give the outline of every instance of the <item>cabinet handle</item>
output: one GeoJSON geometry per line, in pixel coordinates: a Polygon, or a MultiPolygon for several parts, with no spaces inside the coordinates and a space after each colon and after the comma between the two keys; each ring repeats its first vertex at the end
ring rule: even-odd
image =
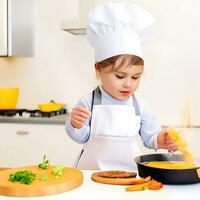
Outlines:
{"type": "Polygon", "coordinates": [[[16,134],[21,135],[28,135],[30,133],[27,131],[25,131],[21,130],[23,131],[17,131],[16,134]]]}

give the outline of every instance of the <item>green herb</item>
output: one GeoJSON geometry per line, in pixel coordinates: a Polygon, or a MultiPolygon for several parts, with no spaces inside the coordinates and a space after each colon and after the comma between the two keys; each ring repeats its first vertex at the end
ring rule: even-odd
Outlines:
{"type": "Polygon", "coordinates": [[[12,183],[19,182],[23,184],[31,184],[35,179],[36,174],[32,173],[32,171],[25,170],[23,171],[17,171],[16,173],[12,174],[9,175],[9,181],[14,182],[12,183]]]}
{"type": "Polygon", "coordinates": [[[40,180],[42,181],[46,181],[48,178],[49,177],[45,174],[41,174],[40,180]]]}
{"type": "Polygon", "coordinates": [[[61,175],[63,174],[64,170],[65,167],[61,165],[57,166],[56,166],[52,169],[52,173],[53,177],[57,179],[60,178],[61,175]]]}
{"type": "Polygon", "coordinates": [[[49,165],[49,161],[47,160],[46,155],[44,155],[43,162],[38,165],[38,168],[43,169],[47,169],[48,165],[49,165]]]}

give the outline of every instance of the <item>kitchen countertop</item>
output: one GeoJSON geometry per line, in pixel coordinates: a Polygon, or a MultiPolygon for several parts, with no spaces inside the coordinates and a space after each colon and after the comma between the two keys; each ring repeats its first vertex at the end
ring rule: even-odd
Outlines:
{"type": "Polygon", "coordinates": [[[69,116],[69,114],[63,114],[61,115],[54,116],[48,117],[14,117],[16,116],[12,117],[8,117],[0,116],[0,123],[17,123],[34,124],[59,124],[64,125],[69,116]]]}
{"type": "MultiPolygon", "coordinates": [[[[105,199],[122,200],[140,200],[144,199],[153,200],[159,199],[166,200],[187,200],[185,199],[200,200],[200,183],[196,184],[182,185],[164,185],[163,189],[156,191],[149,190],[132,192],[125,192],[125,186],[110,185],[97,183],[92,181],[90,177],[94,171],[88,170],[83,170],[84,177],[84,181],[82,185],[74,190],[59,194],[55,195],[39,197],[28,197],[23,199],[49,200],[53,199],[62,200],[70,199],[68,200],[81,200],[85,199],[90,200],[101,200],[105,199]]],[[[17,200],[22,198],[0,196],[0,200],[5,200],[10,199],[17,200]]]]}

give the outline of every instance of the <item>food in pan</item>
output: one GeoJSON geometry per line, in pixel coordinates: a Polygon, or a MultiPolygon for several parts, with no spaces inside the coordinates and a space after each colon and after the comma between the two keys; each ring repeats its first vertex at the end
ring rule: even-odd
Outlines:
{"type": "Polygon", "coordinates": [[[173,162],[163,161],[149,161],[151,162],[143,163],[147,166],[158,168],[165,169],[190,169],[195,167],[192,163],[192,165],[185,164],[185,162],[178,161],[174,162],[176,161],[173,162]]]}
{"type": "Polygon", "coordinates": [[[189,150],[188,151],[188,146],[186,142],[181,135],[181,131],[177,130],[173,128],[169,128],[169,136],[173,139],[177,146],[179,151],[183,154],[184,161],[152,161],[145,163],[143,163],[147,166],[164,169],[191,169],[196,167],[195,163],[194,162],[193,157],[189,150]]]}
{"type": "Polygon", "coordinates": [[[142,177],[151,176],[151,178],[161,182],[164,184],[182,184],[199,183],[200,181],[200,163],[199,161],[195,159],[196,166],[191,168],[187,166],[184,165],[180,166],[182,167],[178,166],[183,169],[175,169],[174,164],[181,164],[180,162],[182,162],[182,164],[185,164],[183,161],[183,155],[181,154],[173,154],[165,153],[167,154],[161,153],[157,153],[153,154],[148,154],[139,156],[135,158],[135,161],[137,165],[139,176],[142,177]],[[162,166],[161,167],[157,165],[157,167],[154,166],[147,166],[148,162],[150,164],[150,162],[156,162],[156,164],[160,163],[167,163],[167,169],[162,166]],[[168,163],[172,163],[174,165],[172,165],[168,163]]]}

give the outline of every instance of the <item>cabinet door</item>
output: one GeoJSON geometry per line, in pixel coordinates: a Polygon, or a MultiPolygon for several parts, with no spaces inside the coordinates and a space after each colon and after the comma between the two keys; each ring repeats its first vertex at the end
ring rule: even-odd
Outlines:
{"type": "Polygon", "coordinates": [[[8,17],[7,8],[7,1],[3,0],[0,0],[0,23],[1,27],[0,32],[0,57],[3,56],[7,56],[8,54],[7,44],[9,43],[7,43],[8,37],[8,33],[7,29],[8,25],[7,15],[8,17]]]}
{"type": "Polygon", "coordinates": [[[73,163],[81,147],[82,146],[72,141],[65,132],[64,124],[62,125],[24,124],[1,123],[0,126],[1,139],[0,140],[0,167],[12,167],[37,164],[42,161],[44,155],[46,154],[48,158],[52,165],[56,165],[60,164],[68,166],[73,166],[73,163]]]}

